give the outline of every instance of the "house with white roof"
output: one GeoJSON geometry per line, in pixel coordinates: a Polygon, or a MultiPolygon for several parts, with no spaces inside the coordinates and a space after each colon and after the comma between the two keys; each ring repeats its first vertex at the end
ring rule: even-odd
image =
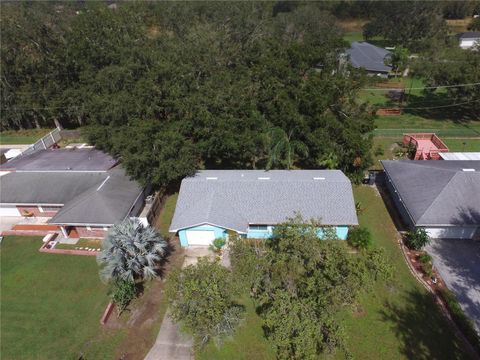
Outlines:
{"type": "Polygon", "coordinates": [[[226,238],[232,232],[246,238],[271,238],[275,226],[299,214],[306,220],[314,219],[327,226],[335,227],[338,239],[346,239],[349,227],[358,223],[352,189],[350,180],[339,170],[204,170],[197,172],[194,176],[183,179],[174,215],[170,228],[170,233],[178,234],[182,246],[201,245],[210,245],[215,238],[226,238]]]}

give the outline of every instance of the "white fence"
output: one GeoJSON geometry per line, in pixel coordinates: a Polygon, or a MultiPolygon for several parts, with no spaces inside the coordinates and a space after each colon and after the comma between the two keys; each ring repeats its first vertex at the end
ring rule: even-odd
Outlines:
{"type": "Polygon", "coordinates": [[[30,146],[22,152],[19,156],[27,155],[32,154],[36,152],[41,150],[45,150],[49,148],[54,144],[58,142],[61,138],[60,131],[61,130],[57,128],[52,131],[30,146]]]}

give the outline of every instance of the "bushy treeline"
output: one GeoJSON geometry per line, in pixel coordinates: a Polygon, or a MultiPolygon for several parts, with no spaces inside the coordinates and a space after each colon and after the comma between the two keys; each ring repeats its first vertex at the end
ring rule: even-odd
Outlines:
{"type": "Polygon", "coordinates": [[[370,141],[367,134],[373,130],[373,121],[369,110],[355,102],[356,90],[364,85],[364,76],[354,72],[348,77],[336,72],[338,55],[346,46],[332,16],[321,10],[321,4],[301,4],[290,11],[274,13],[275,2],[154,2],[150,3],[120,3],[115,10],[103,3],[74,4],[42,3],[2,4],[2,128],[24,128],[53,125],[56,118],[63,126],[89,125],[86,136],[97,146],[121,157],[129,173],[146,183],[162,186],[191,173],[200,166],[231,168],[256,168],[329,167],[340,168],[353,176],[359,176],[370,163],[370,141]]]}

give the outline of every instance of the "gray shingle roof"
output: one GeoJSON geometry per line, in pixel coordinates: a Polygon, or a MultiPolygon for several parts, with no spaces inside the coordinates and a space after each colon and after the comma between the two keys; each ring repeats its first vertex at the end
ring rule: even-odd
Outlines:
{"type": "Polygon", "coordinates": [[[95,224],[108,225],[117,223],[123,220],[129,213],[135,201],[143,190],[138,183],[128,178],[123,169],[113,169],[107,173],[107,177],[99,184],[92,187],[88,190],[71,199],[49,222],[55,224],[95,224]]]}
{"type": "Polygon", "coordinates": [[[462,39],[480,39],[480,32],[476,31],[471,31],[469,32],[464,32],[460,34],[459,33],[459,38],[462,39]]]}
{"type": "Polygon", "coordinates": [[[211,224],[241,232],[246,232],[249,224],[278,224],[299,213],[306,219],[314,218],[327,225],[358,225],[350,180],[339,170],[294,170],[290,171],[278,170],[269,171],[245,170],[207,170],[198,172],[194,177],[185,178],[182,182],[174,216],[170,228],[171,232],[205,223],[211,224]]]}
{"type": "Polygon", "coordinates": [[[101,151],[94,149],[50,149],[48,150],[42,150],[29,155],[19,156],[0,166],[0,170],[33,171],[106,171],[116,165],[117,161],[109,155],[101,151]]]}
{"type": "Polygon", "coordinates": [[[434,161],[381,161],[389,178],[392,182],[414,223],[421,226],[480,225],[480,161],[450,161],[446,160],[434,161]]]}
{"type": "Polygon", "coordinates": [[[356,68],[363,68],[369,71],[382,72],[390,72],[393,67],[385,65],[385,58],[391,54],[390,52],[382,48],[378,47],[366,42],[353,42],[350,48],[346,52],[349,56],[352,66],[356,68]]]}
{"type": "Polygon", "coordinates": [[[129,179],[122,168],[114,168],[107,172],[13,172],[0,177],[0,203],[7,204],[56,204],[65,206],[48,222],[59,224],[94,224],[108,225],[120,222],[127,216],[135,200],[141,194],[142,189],[138,183],[129,179]]]}

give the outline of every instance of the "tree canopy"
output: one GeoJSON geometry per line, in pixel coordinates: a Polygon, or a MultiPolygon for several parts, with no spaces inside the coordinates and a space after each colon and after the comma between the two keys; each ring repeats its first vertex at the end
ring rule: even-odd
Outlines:
{"type": "Polygon", "coordinates": [[[257,311],[263,319],[263,326],[265,333],[277,350],[277,357],[282,359],[301,358],[317,358],[319,354],[333,352],[340,348],[348,355],[342,325],[338,321],[337,314],[341,307],[354,304],[362,291],[368,290],[376,279],[389,279],[392,274],[392,268],[382,248],[375,248],[352,254],[344,242],[338,240],[334,228],[323,228],[323,241],[318,238],[320,224],[314,221],[306,222],[299,217],[275,227],[273,238],[265,241],[259,241],[239,238],[230,243],[230,256],[235,278],[247,287],[257,306],[257,311]]]}
{"type": "Polygon", "coordinates": [[[365,82],[364,75],[354,71],[349,78],[337,72],[337,56],[347,45],[332,16],[316,4],[298,4],[289,11],[274,13],[274,4],[266,2],[209,2],[163,3],[123,3],[114,10],[102,3],[72,4],[2,4],[2,71],[2,128],[22,128],[36,126],[52,126],[55,118],[66,127],[88,124],[86,135],[93,144],[121,158],[128,172],[143,182],[164,186],[189,174],[199,167],[246,168],[271,168],[320,167],[331,154],[336,154],[335,165],[353,176],[360,176],[371,162],[369,133],[374,128],[371,111],[355,101],[356,92],[365,82]],[[22,36],[17,36],[19,26],[23,28],[22,36]],[[48,15],[48,10],[54,10],[55,15],[48,15]]]}

